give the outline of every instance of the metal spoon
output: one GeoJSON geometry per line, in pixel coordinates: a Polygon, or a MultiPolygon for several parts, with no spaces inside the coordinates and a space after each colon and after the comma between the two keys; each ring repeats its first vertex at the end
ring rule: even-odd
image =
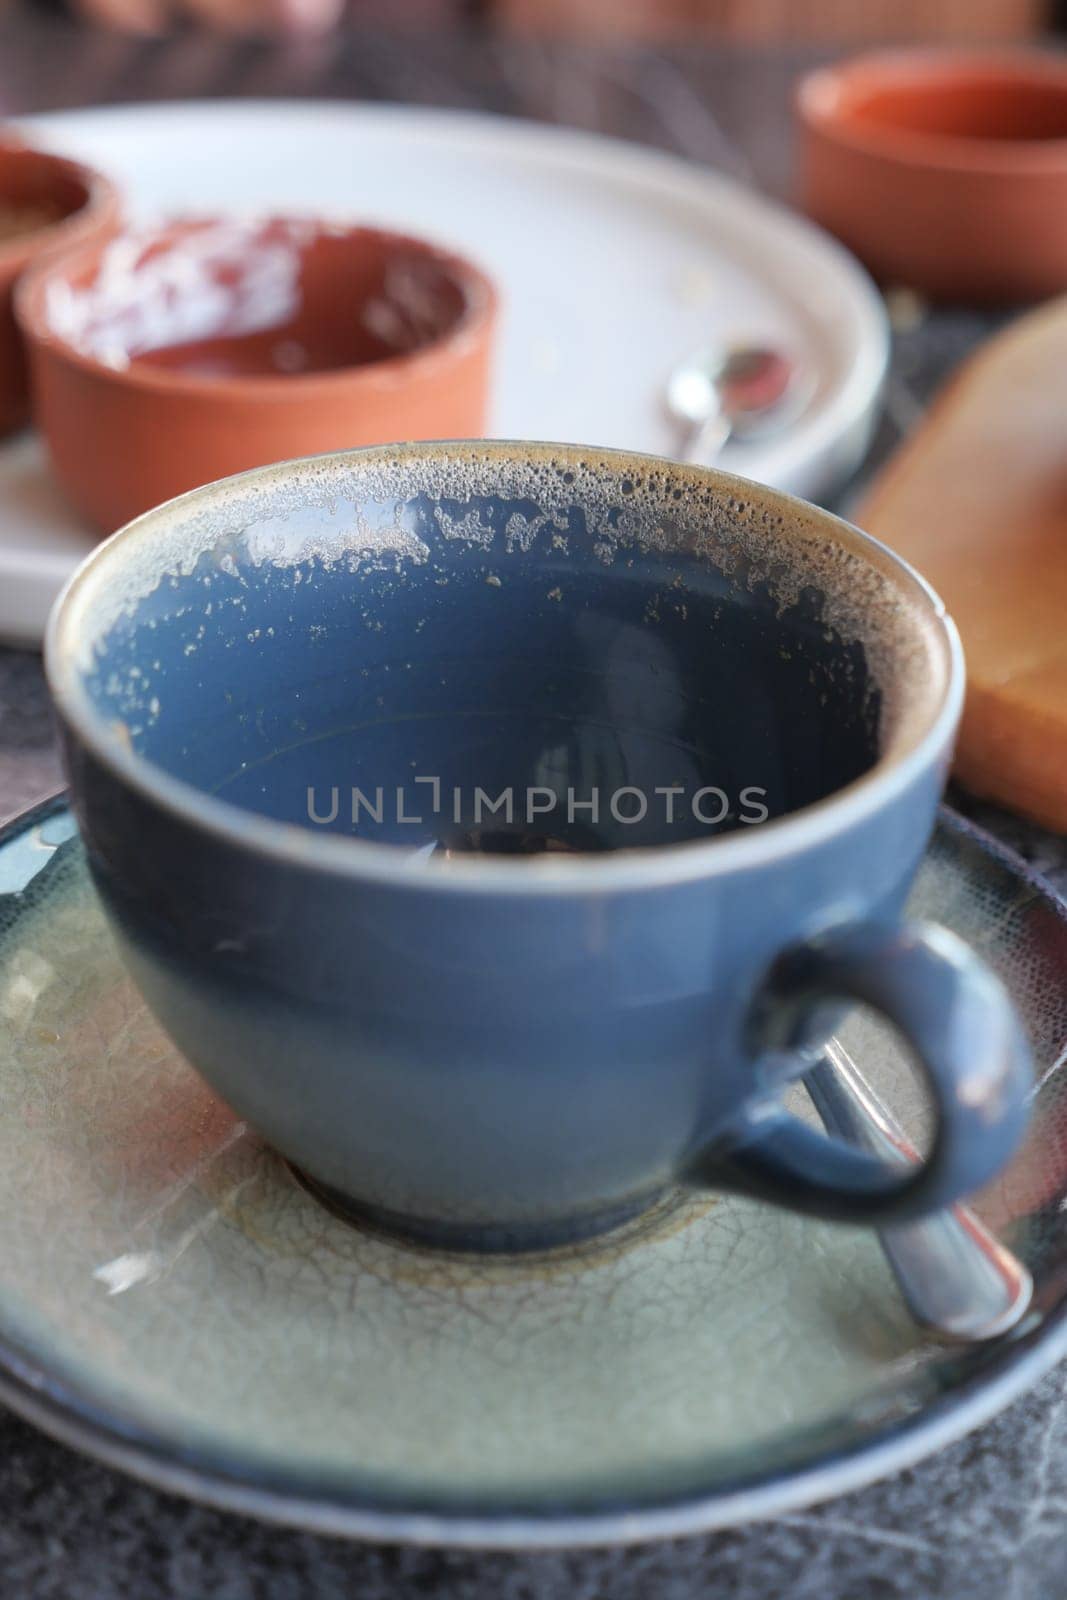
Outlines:
{"type": "MultiPolygon", "coordinates": [[[[1028,1270],[984,1226],[972,1211],[960,1204],[915,1223],[884,1227],[879,1232],[880,1243],[914,1321],[948,1340],[963,1342],[985,1341],[1006,1333],[1021,1320],[1031,1303],[1034,1285],[1028,1270]]],[[[803,1080],[825,1129],[892,1163],[919,1161],[918,1154],[841,1045],[833,1039],[803,1080]]]]}
{"type": "Polygon", "coordinates": [[[669,376],[666,392],[667,411],[682,426],[677,457],[683,461],[712,461],[730,438],[751,440],[786,427],[805,408],[814,390],[814,375],[802,369],[785,353],[770,346],[742,345],[730,349],[706,350],[680,364],[669,376]]]}

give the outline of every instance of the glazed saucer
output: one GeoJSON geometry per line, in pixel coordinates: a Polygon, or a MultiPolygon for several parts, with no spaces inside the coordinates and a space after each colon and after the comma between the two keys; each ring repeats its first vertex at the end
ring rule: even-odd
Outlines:
{"type": "MultiPolygon", "coordinates": [[[[58,799],[23,815],[0,838],[0,1398],[51,1433],[161,1486],[232,1508],[325,1531],[389,1540],[491,1546],[612,1542],[679,1534],[777,1513],[853,1488],[916,1460],[987,1418],[1067,1351],[1067,912],[1015,859],[945,812],[915,893],[914,909],[958,929],[1002,973],[1022,1011],[1040,1067],[1033,1132],[1009,1173],[976,1203],[987,1224],[1024,1258],[1036,1281],[1035,1310],[1013,1337],[964,1351],[938,1346],[911,1324],[872,1234],[814,1223],[740,1200],[673,1196],[608,1237],[540,1256],[499,1259],[425,1252],[359,1229],[328,1211],[207,1089],[161,1033],[124,974],[96,904],[70,815],[58,799]]],[[[919,1098],[892,1038],[860,1017],[841,1036],[876,1087],[915,1133],[919,1098]]]]}

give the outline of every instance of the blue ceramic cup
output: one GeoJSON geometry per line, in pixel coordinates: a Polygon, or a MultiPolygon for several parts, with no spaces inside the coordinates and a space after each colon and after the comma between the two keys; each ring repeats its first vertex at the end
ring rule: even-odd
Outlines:
{"type": "Polygon", "coordinates": [[[911,1218],[978,1188],[1004,1164],[1022,1136],[1029,1079],[1027,1047],[1000,983],[947,931],[901,922],[902,905],[932,828],[961,706],[964,673],[955,629],[923,579],[865,535],[805,503],[717,472],[578,447],[477,442],[380,448],[266,468],[199,490],[143,516],[96,550],[68,586],[51,619],[46,656],[75,806],[95,880],[132,974],[167,1031],[221,1095],[320,1188],[357,1212],[417,1239],[463,1248],[538,1248],[607,1228],[676,1183],[740,1190],[798,1211],[871,1223],[911,1218]],[[940,1128],[923,1166],[895,1171],[791,1118],[777,1099],[852,1000],[875,1006],[910,1040],[928,1076],[940,1128]]]}

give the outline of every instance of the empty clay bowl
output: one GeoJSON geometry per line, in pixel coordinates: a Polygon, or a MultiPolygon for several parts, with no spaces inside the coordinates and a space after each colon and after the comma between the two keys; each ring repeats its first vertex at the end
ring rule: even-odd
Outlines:
{"type": "Polygon", "coordinates": [[[907,51],[867,56],[811,74],[802,81],[797,99],[802,135],[802,200],[809,213],[851,247],[883,282],[910,286],[936,299],[992,303],[1030,301],[1067,289],[1067,58],[1040,54],[978,55],[936,51],[907,51]]]}
{"type": "Polygon", "coordinates": [[[496,298],[491,283],[474,264],[420,240],[367,227],[337,226],[312,219],[276,218],[251,222],[201,218],[84,249],[27,276],[19,290],[16,310],[30,350],[36,413],[62,484],[79,511],[105,532],[181,492],[248,468],[302,455],[395,440],[481,436],[485,427],[496,298]]]}
{"type": "Polygon", "coordinates": [[[13,142],[0,144],[0,436],[25,422],[29,408],[25,351],[15,320],[12,303],[14,284],[28,265],[44,254],[86,241],[104,239],[118,224],[119,194],[104,176],[74,162],[13,142]]]}

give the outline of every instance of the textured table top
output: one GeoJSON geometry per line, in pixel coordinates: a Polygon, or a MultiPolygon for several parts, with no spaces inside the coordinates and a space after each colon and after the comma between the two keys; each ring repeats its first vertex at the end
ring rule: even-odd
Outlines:
{"type": "MultiPolygon", "coordinates": [[[[516,1556],[441,1553],[355,1545],[272,1528],[162,1495],[75,1455],[0,1411],[0,1600],[296,1600],[300,1597],[409,1600],[430,1595],[462,1600],[753,1600],[788,1594],[791,1600],[1054,1600],[1067,1592],[1062,1545],[1067,1526],[1067,1370],[1061,1368],[994,1422],[910,1472],[806,1513],[684,1542],[628,1550],[516,1556]]],[[[307,95],[481,108],[586,127],[655,144],[716,165],[779,195],[788,193],[791,154],[788,88],[813,55],[555,45],[495,37],[474,27],[351,28],[330,39],[275,47],[189,35],[170,43],[138,43],[80,32],[61,19],[15,11],[0,18],[0,112],[7,114],[128,100],[238,96],[307,95]]],[[[29,653],[0,650],[0,816],[14,812],[58,783],[39,658],[29,653]]],[[[897,333],[886,415],[872,459],[880,459],[919,415],[937,384],[998,320],[961,310],[939,313],[897,333]]],[[[1067,844],[956,797],[961,806],[1035,861],[1067,893],[1067,844]]]]}

